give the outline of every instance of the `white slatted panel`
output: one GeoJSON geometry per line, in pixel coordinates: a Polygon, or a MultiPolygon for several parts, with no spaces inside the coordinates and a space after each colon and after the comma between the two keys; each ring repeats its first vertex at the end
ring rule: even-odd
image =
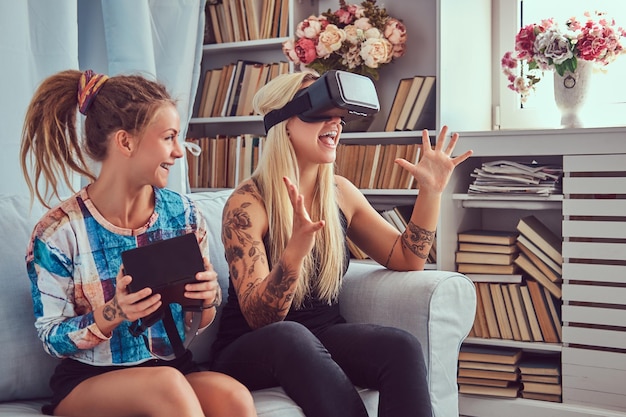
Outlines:
{"type": "Polygon", "coordinates": [[[563,304],[562,308],[563,332],[562,368],[563,403],[596,406],[626,412],[626,285],[626,180],[626,154],[564,156],[563,205],[563,304]]]}
{"type": "Polygon", "coordinates": [[[581,281],[594,281],[605,282],[626,283],[626,266],[622,265],[607,265],[591,264],[569,263],[564,263],[562,269],[562,273],[568,280],[581,281]]]}
{"type": "MultiPolygon", "coordinates": [[[[626,301],[626,288],[622,287],[583,285],[571,284],[567,283],[563,284],[562,293],[564,301],[573,301],[591,303],[600,303],[624,305],[626,301]]],[[[622,325],[626,326],[626,322],[622,325]]]]}
{"type": "Polygon", "coordinates": [[[610,199],[591,199],[587,200],[569,199],[565,198],[563,202],[563,216],[622,216],[626,215],[626,200],[610,199]]]}
{"type": "Polygon", "coordinates": [[[596,177],[592,178],[580,177],[565,177],[563,180],[563,192],[566,194],[613,194],[626,193],[626,185],[621,177],[596,177]]]}
{"type": "Polygon", "coordinates": [[[566,172],[603,172],[624,171],[626,164],[626,154],[612,154],[610,155],[593,155],[565,156],[563,163],[565,173],[566,172]]]}
{"type": "Polygon", "coordinates": [[[585,259],[608,260],[613,260],[626,261],[626,243],[609,243],[587,242],[569,242],[565,241],[562,245],[562,249],[564,258],[576,259],[580,258],[585,259]]]}
{"type": "MultiPolygon", "coordinates": [[[[581,220],[577,221],[571,221],[567,220],[563,222],[562,234],[564,238],[571,237],[586,237],[607,238],[622,239],[626,238],[626,222],[606,221],[585,221],[581,220]]],[[[621,214],[626,214],[625,212],[621,214]]]]}
{"type": "Polygon", "coordinates": [[[570,404],[593,405],[601,405],[605,408],[621,411],[626,411],[626,364],[625,355],[620,353],[597,351],[564,347],[562,351],[563,401],[570,404]]]}
{"type": "Polygon", "coordinates": [[[562,321],[586,324],[591,324],[609,326],[623,326],[626,322],[626,310],[584,306],[564,305],[562,307],[562,321]]]}

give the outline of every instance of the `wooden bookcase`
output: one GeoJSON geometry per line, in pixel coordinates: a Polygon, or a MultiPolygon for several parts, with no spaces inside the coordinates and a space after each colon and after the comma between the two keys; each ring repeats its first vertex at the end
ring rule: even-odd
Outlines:
{"type": "MultiPolygon", "coordinates": [[[[481,417],[496,416],[623,416],[626,412],[626,307],[626,198],[626,128],[525,131],[492,131],[492,61],[496,59],[491,50],[492,5],[490,0],[463,2],[455,0],[431,0],[419,2],[389,0],[383,5],[392,16],[402,18],[408,29],[407,54],[382,70],[376,84],[382,109],[367,133],[342,133],[342,142],[355,144],[410,143],[421,140],[419,132],[383,132],[385,123],[399,80],[417,75],[436,75],[437,129],[445,124],[462,136],[455,153],[473,148],[474,156],[456,169],[443,198],[437,237],[437,263],[433,268],[454,270],[457,233],[463,230],[492,227],[514,229],[519,218],[532,212],[563,238],[564,265],[563,270],[563,343],[557,344],[515,342],[489,339],[471,339],[472,343],[517,347],[528,351],[561,352],[563,374],[563,404],[517,398],[513,400],[460,395],[460,415],[481,417]],[[565,195],[547,198],[482,198],[467,195],[471,171],[484,160],[502,158],[565,164],[565,195]],[[601,229],[596,223],[582,224],[577,216],[603,216],[601,229]],[[472,48],[458,38],[467,36],[468,21],[471,25],[472,48]],[[581,193],[590,197],[595,194],[614,195],[612,199],[581,199],[581,193]],[[606,252],[612,253],[609,265],[602,264],[606,252]]],[[[202,72],[244,57],[265,62],[284,60],[281,49],[282,39],[266,40],[204,46],[202,72]]],[[[256,115],[224,118],[192,118],[187,136],[196,137],[219,134],[264,133],[261,118],[256,115]]],[[[374,207],[382,210],[414,202],[416,190],[364,190],[374,207]]],[[[339,7],[335,0],[290,1],[290,28],[307,16],[339,7]]]]}

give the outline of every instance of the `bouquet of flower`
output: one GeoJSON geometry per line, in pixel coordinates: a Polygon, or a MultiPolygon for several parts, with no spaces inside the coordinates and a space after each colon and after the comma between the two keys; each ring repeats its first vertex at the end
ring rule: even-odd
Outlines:
{"type": "Polygon", "coordinates": [[[331,69],[342,70],[369,76],[378,80],[378,68],[404,55],[407,35],[405,26],[400,20],[390,17],[384,8],[376,7],[376,0],[365,0],[360,5],[347,3],[343,0],[339,0],[340,8],[333,12],[329,10],[319,16],[311,16],[299,23],[295,32],[296,40],[289,40],[283,43],[283,53],[301,70],[309,69],[321,74],[331,69]]]}
{"type": "Polygon", "coordinates": [[[574,73],[578,65],[578,60],[590,61],[601,67],[613,62],[624,50],[624,46],[621,42],[621,38],[626,37],[626,32],[623,28],[616,26],[615,21],[606,17],[604,13],[595,12],[595,21],[590,12],[585,12],[586,21],[580,21],[575,17],[568,19],[563,31],[552,18],[543,20],[538,24],[530,24],[520,29],[515,38],[515,52],[506,52],[501,61],[502,69],[509,82],[508,87],[521,95],[521,99],[524,103],[545,70],[555,70],[561,76],[567,71],[574,73]],[[518,64],[522,65],[522,71],[526,70],[526,75],[520,75],[517,70],[518,64]]]}

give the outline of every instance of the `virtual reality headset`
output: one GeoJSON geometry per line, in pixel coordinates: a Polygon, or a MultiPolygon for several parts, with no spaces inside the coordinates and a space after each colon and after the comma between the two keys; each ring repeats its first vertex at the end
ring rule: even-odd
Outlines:
{"type": "Polygon", "coordinates": [[[295,97],[282,108],[273,110],[264,116],[265,132],[275,125],[294,116],[298,116],[302,121],[311,122],[328,120],[334,117],[340,117],[345,121],[377,113],[380,109],[377,93],[374,84],[368,77],[344,71],[330,70],[324,74],[309,86],[297,93],[295,97]]]}

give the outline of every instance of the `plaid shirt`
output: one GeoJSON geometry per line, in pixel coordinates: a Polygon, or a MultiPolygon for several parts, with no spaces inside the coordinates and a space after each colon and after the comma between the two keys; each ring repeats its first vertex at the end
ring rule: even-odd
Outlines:
{"type": "MultiPolygon", "coordinates": [[[[36,321],[35,326],[46,351],[52,356],[61,358],[68,357],[94,365],[138,364],[155,357],[147,347],[142,337],[133,337],[129,331],[130,321],[122,322],[108,338],[100,331],[95,322],[93,312],[115,296],[116,277],[121,265],[121,252],[126,250],[183,234],[196,232],[203,255],[208,257],[208,240],[206,236],[206,223],[191,200],[170,190],[155,188],[155,210],[146,225],[138,229],[125,229],[112,225],[96,210],[84,188],[72,197],[49,211],[35,226],[27,252],[26,263],[29,277],[36,321]]],[[[162,354],[159,349],[170,350],[163,324],[159,322],[146,331],[153,353],[162,354]]],[[[174,314],[178,327],[182,329],[182,315],[174,314]]]]}

